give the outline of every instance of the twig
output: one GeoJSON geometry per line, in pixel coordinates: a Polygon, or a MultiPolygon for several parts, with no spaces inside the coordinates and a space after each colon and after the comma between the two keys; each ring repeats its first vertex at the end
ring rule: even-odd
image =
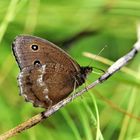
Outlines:
{"type": "Polygon", "coordinates": [[[121,68],[127,64],[128,62],[134,58],[140,49],[140,26],[138,29],[138,40],[134,45],[133,49],[127,54],[119,59],[111,66],[108,69],[101,77],[91,84],[89,85],[85,88],[73,95],[61,101],[55,105],[50,108],[50,109],[38,114],[38,115],[35,116],[21,124],[14,128],[8,131],[1,135],[0,136],[0,140],[5,140],[16,135],[17,134],[27,129],[28,129],[42,121],[46,118],[53,114],[68,103],[69,103],[76,98],[81,95],[88,90],[94,87],[99,84],[104,82],[106,80],[121,68]]]}

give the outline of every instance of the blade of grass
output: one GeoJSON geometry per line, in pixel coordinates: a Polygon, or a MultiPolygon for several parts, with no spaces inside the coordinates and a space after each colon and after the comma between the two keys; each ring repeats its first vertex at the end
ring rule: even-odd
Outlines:
{"type": "Polygon", "coordinates": [[[0,25],[0,42],[1,42],[7,28],[10,22],[14,19],[16,7],[18,2],[18,0],[11,0],[9,6],[7,10],[7,12],[1,24],[0,25]]]}
{"type": "Polygon", "coordinates": [[[77,128],[74,122],[68,113],[68,111],[64,108],[65,109],[59,111],[63,114],[63,115],[67,123],[71,129],[74,135],[76,140],[82,140],[77,128]]]}
{"type": "Polygon", "coordinates": [[[97,121],[92,110],[89,106],[86,100],[82,100],[83,102],[83,104],[86,110],[91,117],[92,121],[93,119],[94,125],[97,125],[96,122],[97,124],[97,121]]]}
{"type": "MultiPolygon", "coordinates": [[[[130,120],[131,118],[126,115],[123,120],[122,125],[120,132],[120,134],[118,140],[122,140],[126,139],[126,134],[129,126],[130,120]]],[[[127,112],[130,112],[130,114],[133,110],[134,106],[137,96],[136,88],[135,88],[133,89],[132,90],[132,94],[130,94],[129,102],[127,110],[127,112]]]]}
{"type": "Polygon", "coordinates": [[[26,19],[24,30],[24,33],[29,33],[30,34],[34,32],[37,22],[37,20],[40,4],[40,0],[30,0],[29,2],[28,13],[26,19]],[[33,7],[35,8],[32,8],[33,7]]]}
{"type": "Polygon", "coordinates": [[[78,106],[78,110],[79,118],[81,121],[81,127],[83,127],[83,130],[85,134],[85,139],[88,140],[93,140],[93,135],[92,137],[91,129],[89,125],[89,122],[88,115],[82,107],[81,105],[79,108],[78,106]]]}
{"type": "Polygon", "coordinates": [[[96,100],[92,92],[90,91],[88,91],[90,95],[94,105],[96,114],[97,124],[97,129],[96,136],[96,140],[104,140],[104,139],[101,132],[100,127],[99,113],[97,105],[96,100]]]}

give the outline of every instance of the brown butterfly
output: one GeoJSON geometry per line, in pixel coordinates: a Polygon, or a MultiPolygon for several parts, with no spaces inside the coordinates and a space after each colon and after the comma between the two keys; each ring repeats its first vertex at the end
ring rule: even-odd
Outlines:
{"type": "Polygon", "coordinates": [[[47,108],[57,103],[68,96],[74,89],[78,87],[84,83],[87,76],[87,74],[91,73],[92,69],[92,67],[82,67],[75,61],[65,52],[57,46],[50,42],[44,39],[38,37],[26,35],[20,35],[22,36],[17,36],[12,45],[13,52],[20,69],[20,73],[18,77],[18,79],[20,90],[20,94],[25,97],[26,101],[32,102],[35,107],[40,107],[47,108]]]}

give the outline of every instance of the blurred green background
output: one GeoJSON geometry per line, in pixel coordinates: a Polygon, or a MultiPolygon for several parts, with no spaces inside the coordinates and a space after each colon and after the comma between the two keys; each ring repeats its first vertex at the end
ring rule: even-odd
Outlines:
{"type": "MultiPolygon", "coordinates": [[[[110,60],[115,61],[126,53],[131,49],[137,38],[136,35],[136,23],[140,18],[140,0],[73,0],[70,1],[62,0],[5,0],[0,2],[0,132],[1,134],[13,127],[44,110],[39,108],[34,108],[31,103],[26,103],[23,98],[18,95],[19,91],[16,78],[19,72],[19,69],[11,50],[11,44],[15,37],[20,34],[26,34],[35,35],[46,39],[58,45],[68,52],[79,64],[84,66],[88,65],[92,60],[82,55],[84,51],[88,52],[98,54],[103,47],[107,46],[100,55],[110,60]]],[[[136,116],[140,116],[140,111],[139,107],[140,99],[140,54],[126,66],[133,71],[133,74],[128,73],[128,71],[124,72],[120,71],[102,84],[84,94],[82,98],[78,98],[56,113],[46,120],[30,129],[12,138],[12,140],[39,140],[53,140],[57,139],[66,140],[104,140],[140,140],[140,121],[129,116],[119,111],[122,109],[136,116]]],[[[105,70],[109,67],[106,64],[93,60],[91,65],[105,70]]],[[[97,79],[100,75],[92,74],[88,78],[86,84],[88,84],[97,79]]]]}

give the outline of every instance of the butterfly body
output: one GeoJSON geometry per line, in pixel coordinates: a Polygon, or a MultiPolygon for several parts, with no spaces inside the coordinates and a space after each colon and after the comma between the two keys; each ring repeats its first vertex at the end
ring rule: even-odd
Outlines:
{"type": "Polygon", "coordinates": [[[52,43],[44,39],[32,36],[22,35],[17,37],[16,38],[14,42],[13,41],[12,49],[20,69],[20,73],[18,77],[18,79],[20,90],[20,94],[25,97],[26,100],[33,103],[34,106],[38,106],[40,107],[47,108],[57,103],[68,96],[73,90],[84,83],[87,75],[89,73],[92,71],[92,67],[82,67],[75,61],[66,53],[61,49],[52,43]]]}

